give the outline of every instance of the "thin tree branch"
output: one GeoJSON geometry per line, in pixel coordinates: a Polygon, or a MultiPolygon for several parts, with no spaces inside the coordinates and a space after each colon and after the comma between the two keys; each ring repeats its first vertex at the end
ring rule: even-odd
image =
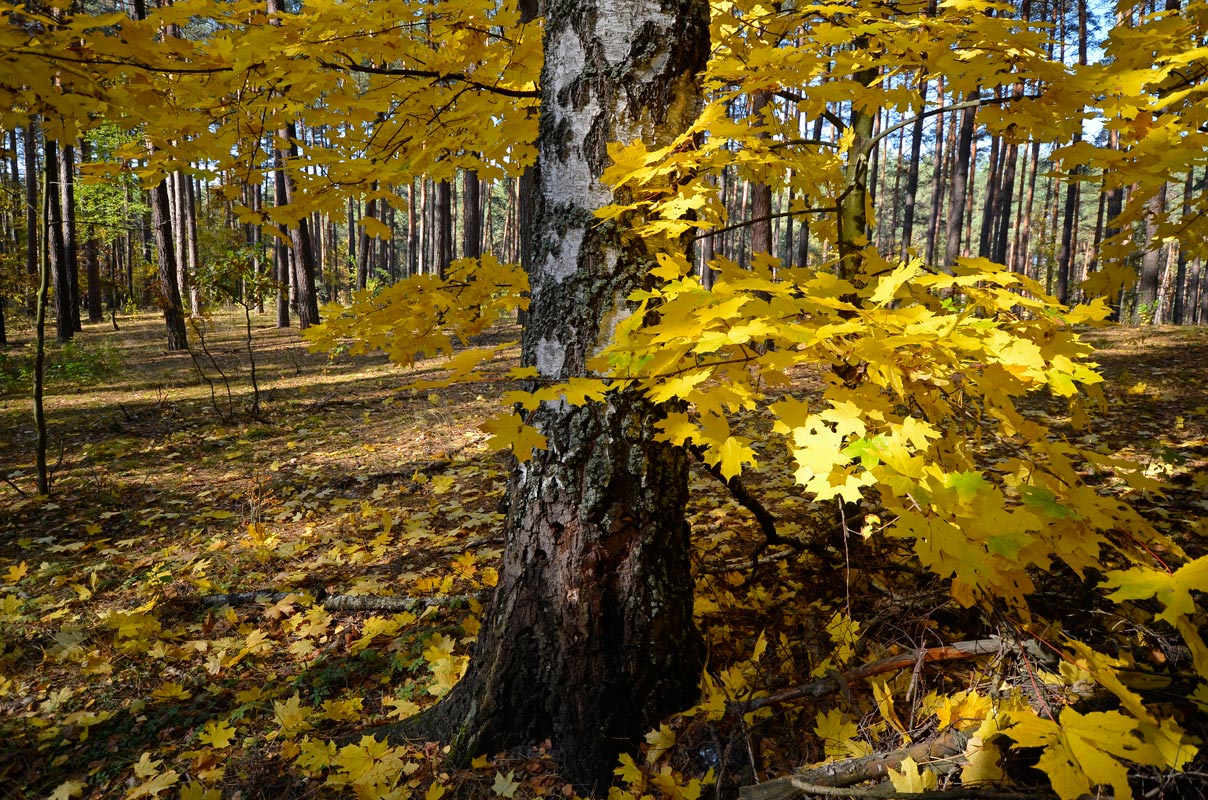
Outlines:
{"type": "Polygon", "coordinates": [[[690,238],[690,243],[734,230],[744,228],[759,222],[800,215],[837,211],[837,206],[827,206],[787,211],[756,218],[724,227],[713,229],[707,232],[690,238]]]}
{"type": "Polygon", "coordinates": [[[350,72],[381,75],[400,77],[429,78],[439,81],[458,81],[470,87],[507,97],[527,99],[540,97],[539,90],[527,90],[511,89],[482,83],[471,79],[463,73],[444,73],[432,70],[423,70],[369,66],[352,63],[338,64],[326,61],[319,61],[322,65],[332,69],[345,70],[350,72]]]}

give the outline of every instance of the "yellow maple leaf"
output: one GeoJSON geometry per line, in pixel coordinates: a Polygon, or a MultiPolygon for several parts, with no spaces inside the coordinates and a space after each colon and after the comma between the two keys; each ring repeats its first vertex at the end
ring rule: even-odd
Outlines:
{"type": "Polygon", "coordinates": [[[157,774],[149,780],[142,784],[133,788],[126,793],[125,800],[135,800],[142,797],[157,797],[162,792],[179,782],[179,773],[173,770],[165,772],[157,774]]]}
{"type": "Polygon", "coordinates": [[[307,719],[313,711],[311,707],[302,705],[298,694],[294,694],[286,701],[274,701],[274,716],[283,733],[288,737],[312,727],[311,723],[307,719]]]}
{"type": "Polygon", "coordinates": [[[212,720],[206,723],[202,732],[198,734],[198,740],[203,744],[219,749],[227,748],[235,737],[235,729],[225,720],[212,720]]]}
{"type": "Polygon", "coordinates": [[[647,764],[653,764],[676,742],[676,733],[663,722],[658,728],[647,733],[644,738],[650,746],[646,754],[647,764]]]}
{"type": "Polygon", "coordinates": [[[825,713],[819,711],[816,716],[815,735],[823,742],[826,758],[840,758],[867,755],[871,750],[867,743],[856,739],[859,733],[858,725],[847,718],[841,710],[833,708],[825,713]]]}
{"type": "Polygon", "coordinates": [[[14,585],[20,581],[28,572],[28,565],[24,560],[20,564],[11,566],[8,568],[5,579],[9,585],[14,585]]]}
{"type": "Polygon", "coordinates": [[[184,700],[188,699],[193,695],[180,684],[173,682],[166,682],[152,692],[152,697],[159,702],[165,702],[171,700],[184,700]]]}
{"type": "Polygon", "coordinates": [[[514,771],[510,771],[505,777],[501,772],[497,772],[495,778],[492,789],[496,796],[508,798],[512,798],[520,785],[514,778],[514,771]]]}
{"type": "Polygon", "coordinates": [[[73,779],[70,779],[60,784],[56,788],[48,797],[47,800],[69,800],[82,794],[87,785],[85,781],[73,779]]]}
{"type": "Polygon", "coordinates": [[[482,424],[481,428],[492,435],[488,442],[488,446],[498,449],[511,448],[516,459],[523,463],[531,459],[533,450],[544,450],[547,445],[547,438],[532,427],[526,424],[518,414],[496,416],[482,424]]]}
{"type": "Polygon", "coordinates": [[[192,781],[181,788],[180,795],[180,800],[222,800],[222,795],[220,789],[206,789],[204,785],[197,781],[192,781]]]}
{"type": "Polygon", "coordinates": [[[920,771],[918,763],[908,755],[900,764],[897,770],[889,768],[887,774],[895,790],[899,792],[915,794],[936,788],[938,784],[937,774],[929,768],[920,771]]]}

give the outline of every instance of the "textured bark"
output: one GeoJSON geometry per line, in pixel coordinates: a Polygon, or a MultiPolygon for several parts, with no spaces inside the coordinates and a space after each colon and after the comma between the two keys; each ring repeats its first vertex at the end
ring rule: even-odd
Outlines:
{"type": "MultiPolygon", "coordinates": [[[[90,322],[99,322],[103,320],[102,296],[102,283],[99,256],[99,243],[95,224],[89,223],[87,229],[87,237],[84,244],[85,264],[87,283],[86,299],[88,311],[88,318],[90,322]]],[[[86,138],[80,141],[80,155],[83,162],[91,162],[91,148],[90,143],[86,138]]]]}
{"type": "Polygon", "coordinates": [[[462,198],[463,214],[463,235],[462,258],[479,258],[482,254],[482,233],[481,184],[477,173],[473,171],[464,171],[463,176],[464,189],[462,198]]]}
{"type": "MultiPolygon", "coordinates": [[[[288,328],[290,324],[290,313],[289,294],[291,266],[287,243],[289,239],[289,232],[283,224],[278,224],[274,241],[274,273],[276,281],[276,307],[278,328],[288,328]]],[[[288,204],[283,163],[283,154],[279,148],[273,147],[274,205],[280,207],[288,204]]]]}
{"type": "Polygon", "coordinates": [[[1161,310],[1158,304],[1159,292],[1164,266],[1163,245],[1157,234],[1160,221],[1165,216],[1168,190],[1167,184],[1163,183],[1147,202],[1144,240],[1140,243],[1143,253],[1137,291],[1136,303],[1133,313],[1133,324],[1160,323],[1161,317],[1161,310]]]}
{"type": "Polygon", "coordinates": [[[45,145],[45,165],[49,195],[46,202],[47,213],[46,240],[43,245],[48,251],[53,285],[56,320],[56,334],[59,342],[66,342],[73,338],[74,330],[69,270],[63,233],[62,194],[59,185],[61,179],[60,166],[60,150],[57,142],[47,141],[45,145]]]}
{"type": "MultiPolygon", "coordinates": [[[[550,738],[564,774],[582,787],[607,784],[619,752],[667,714],[695,700],[702,659],[701,641],[692,623],[692,592],[684,511],[687,473],[686,454],[654,439],[661,410],[636,394],[620,391],[587,406],[544,403],[527,420],[548,438],[548,447],[514,469],[510,483],[506,545],[500,580],[464,679],[426,719],[429,729],[453,734],[455,753],[463,758],[550,738]]],[[[625,297],[643,281],[651,260],[643,241],[626,238],[613,226],[600,226],[592,212],[614,198],[598,179],[607,162],[606,143],[639,138],[660,147],[684,129],[699,110],[698,73],[708,52],[707,6],[699,0],[618,0],[603,8],[593,0],[567,0],[547,5],[540,136],[540,176],[529,237],[532,302],[524,333],[523,358],[547,381],[586,374],[586,362],[630,308],[625,297]]]]}
{"type": "Polygon", "coordinates": [[[149,203],[151,210],[153,234],[157,256],[160,295],[159,302],[163,311],[168,337],[168,350],[187,350],[187,336],[181,298],[177,284],[177,265],[172,235],[167,182],[163,181],[150,191],[149,203]]]}
{"type": "MultiPolygon", "coordinates": [[[[906,176],[900,256],[905,259],[912,243],[919,177],[919,171],[925,118],[920,113],[926,105],[926,101],[928,85],[926,81],[920,81],[920,112],[913,122],[911,127],[909,159],[906,176]]],[[[940,159],[939,129],[943,126],[937,123],[937,135],[936,158],[940,159]]]]}
{"type": "MultiPolygon", "coordinates": [[[[293,273],[299,319],[299,328],[304,329],[320,322],[315,278],[316,266],[308,218],[304,215],[290,231],[292,249],[293,273]]],[[[292,161],[298,157],[297,132],[295,123],[291,122],[280,132],[287,143],[288,158],[292,161]]],[[[288,170],[282,169],[286,204],[294,204],[296,191],[293,179],[288,170]]]]}
{"type": "Polygon", "coordinates": [[[62,251],[68,282],[71,322],[73,331],[82,331],[82,323],[80,314],[79,271],[76,229],[76,215],[74,191],[75,149],[72,145],[62,145],[61,149],[59,186],[61,197],[61,220],[63,249],[62,251]]]}
{"type": "MultiPolygon", "coordinates": [[[[37,170],[37,148],[38,130],[35,122],[31,122],[23,128],[24,142],[26,251],[25,255],[26,273],[31,278],[38,273],[39,254],[38,239],[38,199],[36,178],[37,170]]],[[[33,297],[31,296],[30,308],[33,309],[33,297]]]]}
{"type": "MultiPolygon", "coordinates": [[[[770,185],[760,182],[753,182],[751,187],[750,212],[751,226],[750,230],[752,255],[759,253],[773,253],[772,222],[770,218],[772,211],[772,189],[770,185]]],[[[756,125],[761,125],[764,112],[771,100],[770,92],[760,91],[752,95],[752,116],[756,125]]],[[[767,133],[759,133],[760,138],[766,138],[767,133]]]]}
{"type": "Polygon", "coordinates": [[[436,185],[434,208],[434,243],[435,274],[443,278],[447,275],[449,266],[453,259],[453,232],[451,183],[447,181],[440,181],[436,185]]]}
{"type": "MultiPolygon", "coordinates": [[[[960,254],[964,224],[964,212],[972,150],[975,115],[975,108],[967,107],[962,111],[960,127],[952,166],[950,198],[946,229],[944,267],[950,270],[960,254]]],[[[969,99],[977,99],[975,92],[969,99]]]]}

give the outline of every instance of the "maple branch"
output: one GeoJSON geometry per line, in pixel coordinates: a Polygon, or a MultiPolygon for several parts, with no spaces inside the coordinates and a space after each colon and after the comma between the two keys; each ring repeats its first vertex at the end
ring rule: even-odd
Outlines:
{"type": "Polygon", "coordinates": [[[786,211],[760,217],[723,227],[713,229],[707,232],[690,238],[689,242],[693,242],[731,231],[751,226],[755,223],[787,217],[818,213],[838,211],[838,206],[826,206],[786,211]]]}
{"type": "MultiPolygon", "coordinates": [[[[806,96],[800,93],[787,89],[782,88],[774,92],[776,96],[793,102],[800,103],[806,101],[806,96]]],[[[847,127],[845,122],[833,112],[824,109],[819,116],[831,123],[838,131],[842,131],[847,127]]]]}
{"type": "Polygon", "coordinates": [[[429,78],[439,81],[459,81],[470,87],[508,97],[526,99],[536,99],[540,97],[539,90],[523,90],[494,86],[473,80],[463,73],[443,73],[439,71],[370,66],[353,63],[350,58],[344,65],[326,61],[318,62],[323,66],[338,70],[346,70],[350,72],[401,77],[429,78]]]}
{"type": "Polygon", "coordinates": [[[977,98],[926,110],[886,128],[866,141],[861,151],[861,155],[870,154],[875,147],[883,140],[899,130],[912,125],[917,121],[941,114],[946,112],[980,107],[984,105],[996,104],[1023,99],[1039,100],[1042,96],[1038,94],[1027,94],[1015,96],[977,98]]]}
{"type": "Polygon", "coordinates": [[[768,546],[775,544],[785,544],[800,552],[806,545],[802,542],[782,536],[777,531],[775,518],[762,504],[757,498],[748,491],[737,474],[726,479],[718,464],[710,464],[705,457],[705,448],[697,443],[685,446],[709,472],[712,476],[725,486],[738,503],[751,512],[757,520],[766,540],[757,552],[754,566],[758,566],[758,554],[768,546]]]}
{"type": "MultiPolygon", "coordinates": [[[[19,48],[8,51],[13,55],[25,55],[44,59],[53,63],[69,63],[89,65],[124,66],[148,72],[185,75],[190,74],[208,75],[234,71],[233,66],[205,67],[174,67],[156,66],[129,59],[71,57],[55,53],[51,53],[34,49],[19,48]]],[[[255,64],[251,67],[262,66],[261,64],[255,64]]]]}

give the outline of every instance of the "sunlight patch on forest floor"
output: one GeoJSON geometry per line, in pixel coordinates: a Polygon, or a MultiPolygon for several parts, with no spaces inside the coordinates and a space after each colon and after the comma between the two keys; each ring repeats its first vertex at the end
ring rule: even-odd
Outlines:
{"type": "MultiPolygon", "coordinates": [[[[440,370],[434,361],[403,371],[380,358],[309,354],[294,330],[277,330],[265,316],[255,320],[256,361],[264,406],[259,420],[248,417],[250,384],[240,318],[219,311],[207,345],[231,383],[230,406],[212,361],[202,366],[218,385],[214,398],[188,355],[164,352],[162,322],[149,315],[85,329],[72,353],[54,353],[47,400],[55,494],[48,502],[33,497],[32,436],[22,331],[0,366],[0,677],[0,783],[20,797],[238,797],[534,796],[565,792],[545,742],[524,753],[487,754],[470,770],[445,768],[439,743],[392,748],[360,737],[363,731],[428,705],[452,685],[463,667],[502,548],[503,498],[510,456],[489,451],[479,423],[497,410],[502,359],[477,383],[416,392],[405,380],[440,370]],[[334,599],[380,597],[417,600],[411,608],[345,610],[334,599]]],[[[809,551],[762,550],[758,525],[705,471],[694,469],[691,513],[698,578],[697,616],[711,649],[701,707],[651,732],[642,760],[620,771],[622,784],[687,796],[712,779],[727,791],[835,754],[883,750],[935,730],[938,698],[988,689],[1029,666],[985,658],[900,670],[821,694],[743,712],[741,705],[897,653],[1004,632],[1003,623],[951,604],[940,581],[915,571],[895,544],[872,538],[843,542],[834,508],[811,503],[792,484],[772,478],[789,454],[767,452],[764,470],[745,477],[787,535],[809,541],[809,551]]],[[[1065,434],[1141,460],[1167,496],[1128,497],[1194,555],[1203,554],[1208,532],[1208,336],[1200,329],[1096,332],[1109,383],[1107,412],[1090,430],[1065,434]]],[[[1138,630],[1139,660],[1158,670],[1183,657],[1171,636],[1138,630]]],[[[1093,601],[1053,585],[1052,613],[1074,625],[1110,624],[1085,613],[1093,601]]],[[[1062,406],[1040,399],[1029,412],[1061,418],[1062,406]]]]}

